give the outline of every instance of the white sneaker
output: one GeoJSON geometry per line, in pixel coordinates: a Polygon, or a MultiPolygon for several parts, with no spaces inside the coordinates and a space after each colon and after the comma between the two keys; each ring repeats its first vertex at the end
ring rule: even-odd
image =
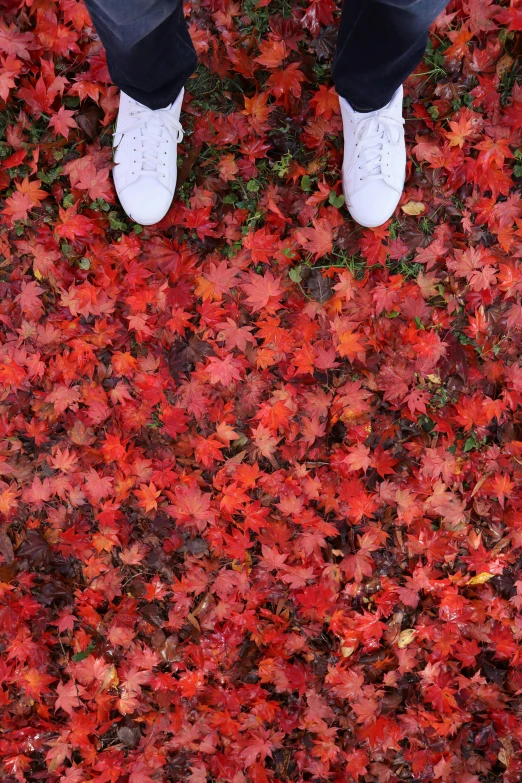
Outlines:
{"type": "Polygon", "coordinates": [[[377,227],[386,222],[393,214],[403,191],[405,179],[406,155],[402,112],[403,89],[401,85],[388,105],[379,110],[368,113],[355,112],[345,99],[339,95],[344,133],[343,189],[347,207],[354,220],[366,227],[377,227]]]}
{"type": "Polygon", "coordinates": [[[151,225],[160,221],[169,210],[175,191],[177,176],[177,144],[183,139],[183,130],[179,121],[184,91],[183,88],[176,100],[167,108],[153,110],[143,105],[121,92],[119,110],[114,140],[114,160],[116,164],[113,170],[114,183],[123,209],[132,220],[142,225],[151,225]]]}

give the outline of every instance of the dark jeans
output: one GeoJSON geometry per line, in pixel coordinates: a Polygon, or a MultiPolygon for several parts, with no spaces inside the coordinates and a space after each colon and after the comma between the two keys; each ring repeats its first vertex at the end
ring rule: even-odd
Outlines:
{"type": "MultiPolygon", "coordinates": [[[[425,51],[429,27],[448,0],[344,0],[333,70],[333,79],[337,92],[358,111],[371,111],[385,106],[398,87],[419,63],[425,51]]],[[[163,108],[173,102],[196,67],[197,60],[184,17],[182,0],[85,0],[98,34],[106,49],[109,71],[115,84],[134,99],[153,109],[163,108]]]]}

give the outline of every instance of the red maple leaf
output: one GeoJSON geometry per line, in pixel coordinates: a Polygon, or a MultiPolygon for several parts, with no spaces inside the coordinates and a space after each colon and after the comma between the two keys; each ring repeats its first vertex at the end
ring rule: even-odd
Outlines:
{"type": "Polygon", "coordinates": [[[109,180],[109,168],[104,168],[97,171],[93,157],[86,156],[69,162],[64,168],[64,173],[68,174],[70,178],[72,186],[82,190],[88,191],[89,196],[92,200],[103,199],[110,202],[114,200],[112,190],[112,186],[109,180]]]}
{"type": "Polygon", "coordinates": [[[209,374],[211,384],[221,383],[226,386],[230,386],[235,381],[241,380],[243,372],[243,368],[239,360],[235,359],[227,353],[223,358],[213,357],[210,358],[206,368],[209,374]]]}
{"type": "Polygon", "coordinates": [[[338,95],[333,86],[329,87],[325,85],[319,85],[319,88],[312,98],[310,102],[314,107],[315,117],[322,116],[325,120],[329,120],[333,114],[337,114],[340,112],[339,99],[338,95]]]}
{"type": "Polygon", "coordinates": [[[274,312],[280,305],[280,299],[283,292],[280,285],[281,278],[275,278],[270,271],[267,271],[264,276],[250,272],[250,282],[244,283],[241,286],[247,294],[246,301],[249,305],[253,313],[264,309],[268,312],[274,312]]]}
{"type": "Polygon", "coordinates": [[[65,109],[65,107],[61,106],[56,114],[52,115],[49,121],[49,125],[52,127],[56,134],[58,134],[68,139],[70,134],[71,129],[77,127],[74,118],[73,120],[74,112],[71,110],[65,109]]]}
{"type": "Polygon", "coordinates": [[[243,240],[243,246],[247,249],[251,251],[253,261],[257,261],[266,263],[270,261],[274,254],[274,243],[275,235],[271,233],[268,227],[264,227],[254,232],[249,232],[243,240]]]}
{"type": "Polygon", "coordinates": [[[6,198],[6,207],[1,211],[14,221],[27,219],[28,213],[31,209],[39,205],[42,200],[47,198],[48,194],[39,187],[40,183],[37,181],[29,181],[26,176],[23,181],[16,183],[16,190],[12,197],[6,198]]]}
{"type": "Polygon", "coordinates": [[[43,312],[43,305],[40,296],[44,293],[44,289],[34,281],[23,281],[21,291],[16,297],[15,300],[19,303],[21,308],[24,313],[37,319],[39,319],[43,312]]]}
{"type": "Polygon", "coordinates": [[[267,86],[276,98],[283,98],[285,107],[289,107],[290,97],[299,98],[301,94],[301,84],[306,78],[303,73],[299,68],[299,63],[294,62],[287,65],[283,68],[278,70],[274,70],[267,81],[267,86]]]}
{"type": "Polygon", "coordinates": [[[66,209],[59,208],[60,223],[56,226],[55,231],[57,236],[74,241],[77,237],[87,237],[94,231],[94,224],[92,220],[84,215],[78,214],[75,207],[69,207],[66,209]]]}
{"type": "Polygon", "coordinates": [[[30,667],[24,670],[20,679],[20,684],[27,696],[40,701],[43,694],[50,692],[49,684],[55,681],[56,677],[51,676],[44,672],[34,667],[30,667]]]}
{"type": "Polygon", "coordinates": [[[333,246],[333,233],[331,225],[326,218],[319,218],[313,221],[313,228],[306,228],[298,230],[295,235],[297,242],[304,246],[307,252],[314,253],[316,262],[320,258],[331,253],[333,246]]]}
{"type": "Polygon", "coordinates": [[[70,714],[72,714],[81,706],[80,697],[86,695],[86,691],[82,685],[71,679],[66,683],[59,682],[56,688],[57,697],[54,707],[55,711],[61,709],[70,714]]]}

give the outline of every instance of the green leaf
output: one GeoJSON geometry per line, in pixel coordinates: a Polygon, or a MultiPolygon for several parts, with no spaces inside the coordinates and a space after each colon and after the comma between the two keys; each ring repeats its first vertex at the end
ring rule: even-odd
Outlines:
{"type": "Polygon", "coordinates": [[[112,230],[117,230],[126,231],[128,227],[126,223],[119,219],[117,211],[112,211],[108,213],[109,223],[112,230]]]}
{"type": "Polygon", "coordinates": [[[466,439],[463,449],[464,453],[471,451],[471,450],[476,448],[477,444],[476,438],[474,434],[466,439]]]}
{"type": "Polygon", "coordinates": [[[78,652],[71,657],[74,662],[79,662],[83,660],[89,656],[95,649],[95,645],[91,643],[88,646],[85,651],[78,652]]]}
{"type": "Polygon", "coordinates": [[[424,414],[421,414],[418,420],[421,427],[427,432],[431,432],[435,426],[435,422],[428,416],[424,414]]]}
{"type": "Polygon", "coordinates": [[[334,190],[332,190],[329,195],[329,204],[337,208],[342,207],[345,201],[344,195],[337,196],[334,190]]]}
{"type": "Polygon", "coordinates": [[[289,276],[292,281],[299,284],[302,282],[301,265],[298,266],[290,269],[289,272],[289,276]]]}
{"type": "Polygon", "coordinates": [[[303,191],[307,192],[311,191],[312,187],[312,180],[310,176],[308,175],[304,175],[301,180],[301,187],[303,191]]]}
{"type": "Polygon", "coordinates": [[[37,172],[37,176],[40,180],[46,184],[51,185],[60,176],[63,171],[63,166],[59,166],[46,172],[41,171],[37,172]]]}

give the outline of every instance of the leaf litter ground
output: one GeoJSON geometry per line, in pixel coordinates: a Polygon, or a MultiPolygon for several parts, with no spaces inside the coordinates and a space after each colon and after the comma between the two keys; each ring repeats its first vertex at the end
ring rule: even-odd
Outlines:
{"type": "Polygon", "coordinates": [[[82,783],[357,781],[364,783],[515,783],[522,779],[522,367],[522,206],[521,9],[515,2],[453,1],[434,26],[424,61],[407,83],[408,184],[397,217],[380,230],[361,230],[347,218],[339,181],[342,142],[339,107],[329,79],[339,9],[333,1],[194,2],[186,11],[201,64],[187,86],[178,198],[159,228],[132,226],[117,204],[110,177],[111,137],[118,99],[84,6],[76,0],[0,0],[0,640],[1,780],[82,783]]]}

